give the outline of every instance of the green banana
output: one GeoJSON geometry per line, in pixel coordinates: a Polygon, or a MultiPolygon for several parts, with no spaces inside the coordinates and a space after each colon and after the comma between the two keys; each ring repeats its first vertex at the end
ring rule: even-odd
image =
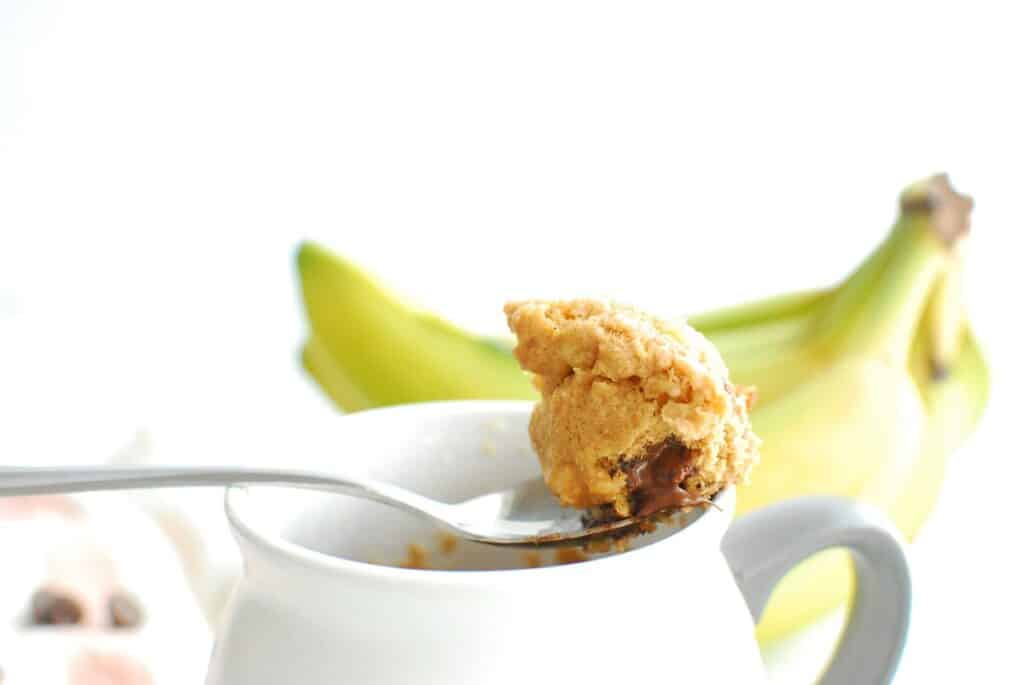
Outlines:
{"type": "Polygon", "coordinates": [[[746,331],[756,326],[775,323],[779,321],[790,321],[816,309],[831,291],[815,290],[807,290],[775,296],[756,301],[743,303],[696,315],[687,318],[687,323],[706,334],[723,334],[729,331],[746,331]]]}
{"type": "MultiPolygon", "coordinates": [[[[908,538],[915,536],[936,502],[948,454],[972,432],[987,398],[988,371],[964,317],[959,291],[960,235],[966,231],[966,207],[942,176],[911,186],[901,197],[901,213],[888,238],[844,281],[834,288],[779,296],[689,318],[688,322],[709,338],[723,355],[735,383],[757,386],[759,400],[752,413],[755,430],[763,438],[762,461],[751,486],[739,490],[740,513],[795,495],[828,493],[857,497],[885,509],[908,538]]],[[[299,248],[298,265],[312,332],[303,350],[303,365],[339,406],[348,411],[389,404],[455,398],[535,398],[535,392],[515,362],[507,341],[475,337],[426,313],[410,310],[358,269],[316,245],[306,243],[299,248]]],[[[851,578],[846,554],[829,552],[798,566],[778,587],[757,631],[760,639],[771,641],[838,605],[848,595],[851,578]]]]}

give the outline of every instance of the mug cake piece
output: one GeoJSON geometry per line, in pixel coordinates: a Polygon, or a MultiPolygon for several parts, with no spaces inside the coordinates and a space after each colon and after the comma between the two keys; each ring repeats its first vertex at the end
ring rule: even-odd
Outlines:
{"type": "Polygon", "coordinates": [[[686,509],[705,502],[727,485],[745,481],[758,459],[758,440],[752,431],[748,413],[754,393],[730,383],[726,366],[714,346],[691,326],[664,321],[631,307],[598,300],[583,299],[567,301],[522,301],[505,305],[507,321],[518,342],[514,352],[521,366],[532,374],[542,397],[532,412],[529,433],[548,487],[565,505],[590,510],[595,520],[647,515],[668,509],[686,509]]]}

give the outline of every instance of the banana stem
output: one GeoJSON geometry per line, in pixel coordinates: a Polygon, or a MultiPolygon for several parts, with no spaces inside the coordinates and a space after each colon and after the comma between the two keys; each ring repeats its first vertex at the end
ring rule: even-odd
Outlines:
{"type": "Polygon", "coordinates": [[[971,201],[952,190],[945,176],[937,176],[910,187],[901,197],[901,214],[887,239],[867,262],[841,287],[819,322],[826,349],[837,355],[853,353],[885,357],[896,363],[906,363],[915,331],[936,282],[949,265],[952,249],[967,231],[971,201]]]}

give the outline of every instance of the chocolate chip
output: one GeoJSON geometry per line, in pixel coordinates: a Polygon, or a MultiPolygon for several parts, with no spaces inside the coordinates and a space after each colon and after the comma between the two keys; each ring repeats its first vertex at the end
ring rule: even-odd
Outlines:
{"type": "Polygon", "coordinates": [[[667,508],[678,508],[695,504],[700,499],[692,497],[683,487],[683,483],[693,469],[693,453],[681,442],[672,437],[662,442],[654,444],[648,447],[642,459],[630,462],[626,465],[627,485],[630,491],[631,509],[635,516],[647,516],[667,508]]]}
{"type": "Polygon", "coordinates": [[[112,626],[116,628],[135,628],[142,624],[143,616],[141,606],[135,597],[125,592],[115,592],[108,601],[109,618],[112,626]]]}
{"type": "Polygon", "coordinates": [[[83,608],[73,597],[48,589],[41,589],[36,591],[32,598],[31,603],[32,623],[37,626],[50,625],[75,625],[81,623],[83,616],[83,608]]]}

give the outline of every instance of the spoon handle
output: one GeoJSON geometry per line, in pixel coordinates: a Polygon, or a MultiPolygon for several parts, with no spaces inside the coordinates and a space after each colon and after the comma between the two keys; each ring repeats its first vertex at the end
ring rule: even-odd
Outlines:
{"type": "Polygon", "coordinates": [[[84,467],[0,467],[0,496],[29,495],[154,488],[267,484],[314,489],[369,499],[439,519],[444,518],[449,505],[422,496],[397,486],[354,475],[337,475],[286,469],[261,469],[244,467],[166,466],[88,466],[84,467]]]}

